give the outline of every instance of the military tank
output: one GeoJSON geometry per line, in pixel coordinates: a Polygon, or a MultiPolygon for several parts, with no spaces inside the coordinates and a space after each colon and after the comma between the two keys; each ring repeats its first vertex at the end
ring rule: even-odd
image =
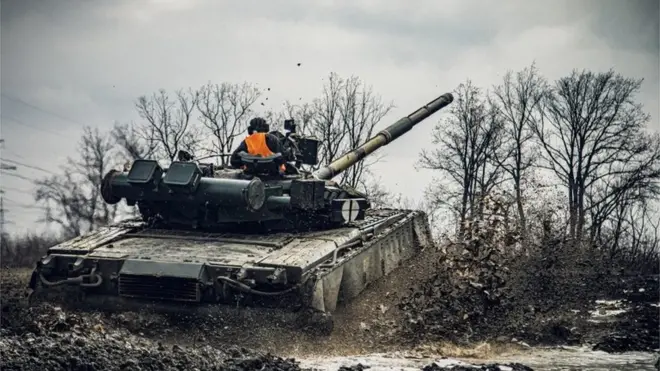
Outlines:
{"type": "Polygon", "coordinates": [[[371,283],[386,275],[432,243],[427,218],[423,212],[412,210],[372,209],[367,196],[331,180],[380,148],[396,140],[421,122],[453,101],[453,96],[447,92],[383,130],[360,146],[315,171],[303,169],[318,166],[318,139],[297,135],[294,121],[285,121],[286,134],[277,133],[284,150],[267,158],[241,153],[239,168],[217,168],[211,163],[202,163],[184,152],[166,168],[153,159],[134,160],[129,169],[109,171],[102,181],[101,191],[104,201],[113,205],[123,201],[139,210],[140,217],[107,226],[51,247],[36,265],[29,285],[35,294],[49,294],[65,288],[68,295],[79,294],[82,301],[123,308],[133,305],[143,308],[148,305],[193,309],[241,302],[249,306],[290,309],[294,312],[331,314],[339,304],[355,298],[371,283]]]}

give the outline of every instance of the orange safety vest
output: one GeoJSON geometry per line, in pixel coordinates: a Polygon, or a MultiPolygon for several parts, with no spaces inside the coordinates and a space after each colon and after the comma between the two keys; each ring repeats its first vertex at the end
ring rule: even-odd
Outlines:
{"type": "MultiPolygon", "coordinates": [[[[269,148],[266,141],[266,133],[255,132],[245,138],[245,142],[250,155],[258,155],[264,157],[270,156],[274,154],[269,148]]],[[[286,167],[284,163],[280,167],[280,171],[285,171],[286,167]]]]}

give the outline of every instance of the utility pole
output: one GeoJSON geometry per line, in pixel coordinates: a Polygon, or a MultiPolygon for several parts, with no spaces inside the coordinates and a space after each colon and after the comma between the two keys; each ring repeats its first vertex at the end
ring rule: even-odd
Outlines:
{"type": "MultiPolygon", "coordinates": [[[[5,217],[5,211],[4,207],[3,198],[4,190],[0,189],[0,235],[4,237],[5,217]]],[[[0,148],[4,146],[5,139],[0,139],[0,148]]]]}
{"type": "Polygon", "coordinates": [[[5,218],[5,211],[3,202],[3,198],[2,194],[4,194],[4,190],[0,190],[0,234],[4,234],[5,218]]]}
{"type": "MultiPolygon", "coordinates": [[[[5,227],[7,221],[5,216],[5,212],[7,211],[4,207],[4,190],[0,189],[0,234],[4,235],[5,227]]],[[[0,170],[14,171],[17,170],[17,167],[13,165],[9,165],[4,163],[0,163],[0,170]]],[[[5,140],[0,138],[0,147],[4,147],[5,140]]]]}

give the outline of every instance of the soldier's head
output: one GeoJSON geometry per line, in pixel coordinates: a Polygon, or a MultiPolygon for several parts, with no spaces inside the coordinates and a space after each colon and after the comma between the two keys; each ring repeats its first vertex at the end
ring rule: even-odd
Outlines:
{"type": "Polygon", "coordinates": [[[248,134],[252,134],[253,132],[268,133],[270,128],[265,119],[264,119],[260,117],[256,117],[251,120],[250,120],[248,128],[248,134]]]}

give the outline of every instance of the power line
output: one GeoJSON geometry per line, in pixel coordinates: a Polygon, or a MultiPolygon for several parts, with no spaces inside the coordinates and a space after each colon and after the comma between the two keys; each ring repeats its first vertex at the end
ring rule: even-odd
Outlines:
{"type": "Polygon", "coordinates": [[[5,193],[2,191],[7,190],[9,190],[25,194],[29,195],[33,195],[33,192],[32,192],[22,189],[12,187],[2,186],[2,190],[0,190],[0,193],[5,193]]]}
{"type": "Polygon", "coordinates": [[[10,173],[3,171],[5,169],[0,169],[0,173],[5,174],[3,175],[11,176],[22,179],[27,181],[34,182],[34,179],[31,179],[27,177],[17,174],[10,173]]]}
{"type": "Polygon", "coordinates": [[[6,148],[2,148],[2,152],[7,152],[12,155],[19,158],[24,159],[25,159],[25,157],[13,151],[6,148]]]}
{"type": "Polygon", "coordinates": [[[2,161],[8,162],[11,164],[19,165],[22,166],[36,170],[48,173],[52,175],[56,175],[56,174],[49,170],[36,166],[27,164],[13,160],[9,159],[2,159],[2,161]]]}
{"type": "Polygon", "coordinates": [[[4,199],[5,201],[9,201],[11,203],[16,207],[24,208],[25,209],[29,209],[46,210],[47,208],[39,206],[23,204],[13,200],[5,197],[4,199]]]}
{"type": "Polygon", "coordinates": [[[35,130],[45,132],[54,135],[59,136],[65,139],[73,139],[70,137],[68,137],[54,131],[52,131],[32,125],[28,124],[23,121],[11,116],[8,116],[4,114],[0,114],[0,117],[3,117],[18,124],[22,126],[28,127],[35,130]]]}
{"type": "Polygon", "coordinates": [[[56,117],[62,120],[77,124],[82,126],[86,126],[85,125],[77,121],[67,117],[61,115],[55,112],[42,108],[16,97],[9,95],[5,93],[0,93],[4,97],[32,108],[43,113],[51,115],[51,116],[56,117]]]}

